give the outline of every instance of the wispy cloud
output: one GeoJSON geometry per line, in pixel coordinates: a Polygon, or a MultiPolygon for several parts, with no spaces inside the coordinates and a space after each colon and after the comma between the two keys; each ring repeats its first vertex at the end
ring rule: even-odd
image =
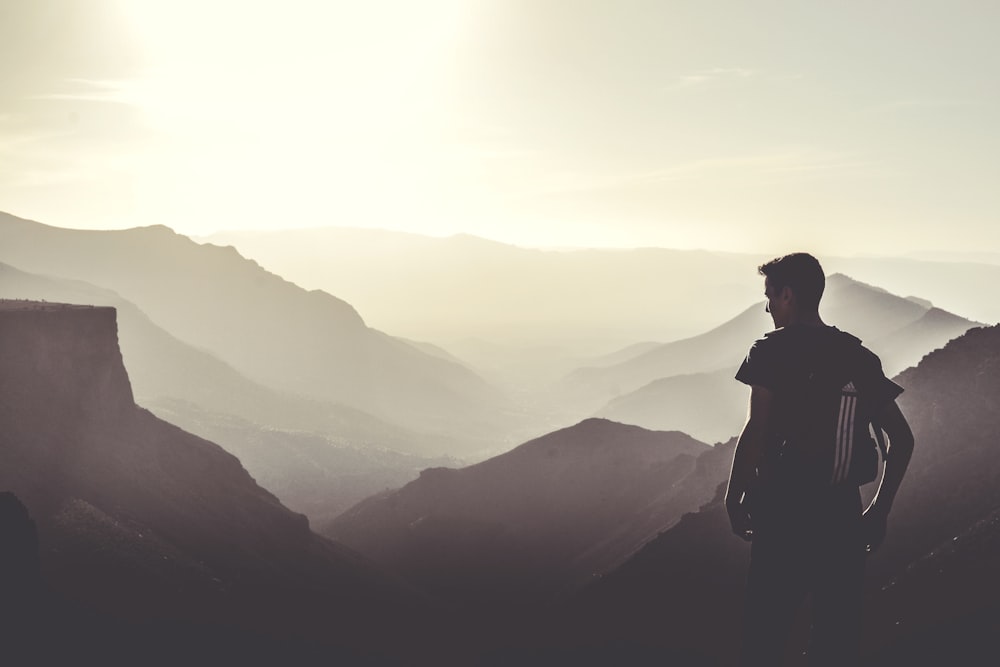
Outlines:
{"type": "Polygon", "coordinates": [[[908,98],[889,101],[865,108],[861,113],[876,114],[883,114],[918,109],[949,109],[974,106],[975,101],[967,99],[942,99],[920,98],[908,98]]]}
{"type": "Polygon", "coordinates": [[[26,99],[46,101],[85,101],[115,103],[131,103],[128,93],[128,82],[122,81],[81,79],[64,79],[65,89],[61,91],[31,95],[26,99]]]}
{"type": "Polygon", "coordinates": [[[758,71],[746,68],[712,68],[680,76],[666,86],[665,90],[672,91],[698,88],[712,84],[730,82],[745,81],[758,76],[758,71]]]}
{"type": "Polygon", "coordinates": [[[887,172],[861,156],[850,153],[807,148],[793,148],[780,151],[699,159],[655,169],[636,172],[619,172],[571,170],[552,170],[537,180],[539,186],[532,194],[559,194],[658,187],[671,184],[710,185],[739,182],[752,182],[761,186],[821,178],[870,178],[887,176],[887,172]]]}
{"type": "Polygon", "coordinates": [[[870,163],[851,153],[825,151],[813,149],[790,149],[790,150],[738,156],[728,156],[701,159],[647,172],[636,178],[636,182],[661,183],[675,181],[759,177],[772,178],[778,175],[790,177],[812,175],[857,172],[871,167],[870,163]]]}

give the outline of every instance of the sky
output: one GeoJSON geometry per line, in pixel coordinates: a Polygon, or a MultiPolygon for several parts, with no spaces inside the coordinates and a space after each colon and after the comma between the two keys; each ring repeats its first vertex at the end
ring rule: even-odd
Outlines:
{"type": "Polygon", "coordinates": [[[558,0],[281,0],[0,0],[0,210],[51,225],[101,229],[164,224],[191,236],[223,230],[338,226],[386,228],[439,236],[466,233],[525,246],[652,246],[762,252],[798,247],[822,254],[894,254],[929,250],[998,252],[1000,197],[1000,46],[1000,2],[883,0],[879,2],[558,0]]]}

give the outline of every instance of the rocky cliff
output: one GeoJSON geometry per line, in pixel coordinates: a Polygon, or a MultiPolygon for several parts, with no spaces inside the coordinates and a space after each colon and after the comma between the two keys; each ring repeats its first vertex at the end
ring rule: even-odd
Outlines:
{"type": "Polygon", "coordinates": [[[368,641],[371,632],[391,627],[413,599],[350,550],[312,533],[304,516],[292,512],[253,480],[237,459],[214,444],[180,430],[135,405],[117,344],[115,310],[21,301],[0,301],[0,486],[22,500],[38,525],[41,574],[65,620],[59,630],[76,633],[79,641],[104,648],[94,658],[118,659],[150,638],[172,636],[173,650],[182,653],[204,646],[252,658],[262,646],[315,651],[329,659],[383,650],[368,641]],[[122,652],[106,656],[107,635],[110,631],[122,652]]]}

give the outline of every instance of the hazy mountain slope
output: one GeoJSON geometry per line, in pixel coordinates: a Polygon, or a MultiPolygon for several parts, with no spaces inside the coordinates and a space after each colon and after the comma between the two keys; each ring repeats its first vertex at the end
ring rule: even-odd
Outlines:
{"type": "MultiPolygon", "coordinates": [[[[898,609],[908,599],[907,619],[933,618],[957,628],[963,618],[997,618],[995,613],[983,608],[984,598],[996,598],[996,577],[978,578],[961,574],[947,575],[946,582],[969,587],[943,592],[936,588],[932,569],[916,564],[927,576],[928,595],[893,598],[892,589],[881,591],[883,585],[899,577],[910,564],[924,562],[959,535],[958,549],[968,528],[1000,508],[1000,457],[996,457],[996,443],[1000,441],[1000,413],[995,409],[1000,396],[1000,327],[973,329],[927,356],[918,364],[895,378],[906,390],[899,401],[915,432],[916,448],[910,469],[894,505],[887,540],[868,566],[873,609],[898,609]]],[[[730,648],[716,643],[717,636],[736,636],[748,547],[731,535],[721,497],[726,471],[721,468],[718,472],[719,494],[697,514],[689,515],[588,592],[587,608],[596,627],[607,624],[606,631],[674,647],[681,646],[721,659],[731,656],[730,648]],[[662,623],[666,598],[675,610],[667,627],[662,623]],[[622,614],[617,619],[608,617],[611,608],[622,614]]],[[[899,617],[885,616],[873,621],[866,633],[869,651],[877,651],[903,634],[912,639],[908,629],[890,628],[899,617]]],[[[993,556],[992,537],[981,548],[968,539],[968,557],[987,564],[993,556]]],[[[986,525],[973,530],[992,535],[986,525]]]]}
{"type": "Polygon", "coordinates": [[[594,573],[609,568],[703,500],[713,490],[701,483],[694,458],[709,448],[681,433],[660,433],[600,420],[590,420],[533,440],[503,455],[463,469],[432,468],[402,489],[366,500],[334,520],[324,533],[353,547],[396,572],[415,585],[445,599],[468,606],[519,604],[545,597],[586,580],[594,573]]]}
{"type": "Polygon", "coordinates": [[[34,273],[79,279],[113,290],[140,307],[156,323],[189,344],[205,349],[256,381],[284,390],[349,405],[402,425],[429,432],[457,434],[469,439],[503,434],[509,423],[504,397],[462,366],[429,356],[409,345],[367,327],[350,305],[322,291],[307,292],[241,257],[234,249],[198,244],[161,226],[114,231],[66,230],[4,215],[0,216],[0,260],[34,273]]]}
{"type": "Polygon", "coordinates": [[[239,458],[253,477],[290,507],[309,516],[314,525],[320,525],[356,502],[388,487],[396,488],[417,477],[419,470],[441,462],[391,451],[439,451],[449,443],[394,426],[351,408],[276,391],[249,380],[212,355],[188,346],[156,326],[137,308],[114,293],[82,282],[36,276],[0,264],[0,298],[14,297],[110,306],[117,308],[120,346],[137,402],[164,419],[202,437],[212,440],[239,458]]]}
{"type": "Polygon", "coordinates": [[[890,375],[896,374],[917,363],[925,354],[942,347],[951,340],[959,336],[971,328],[980,324],[932,306],[917,320],[897,330],[870,341],[867,345],[881,356],[885,372],[890,375]]]}
{"type": "MultiPolygon", "coordinates": [[[[608,350],[645,339],[672,340],[703,332],[762,293],[754,268],[771,257],[764,254],[732,254],[647,248],[559,251],[529,250],[469,237],[434,238],[381,230],[328,228],[262,232],[224,232],[208,238],[211,242],[235,245],[242,253],[302,285],[332,291],[362,309],[369,321],[386,330],[447,344],[467,336],[521,344],[554,343],[586,337],[608,350]]],[[[1000,266],[984,253],[982,257],[932,257],[938,261],[891,257],[867,258],[819,257],[828,273],[840,272],[903,295],[919,294],[945,309],[987,323],[1000,322],[1000,301],[981,298],[981,286],[1000,284],[1000,266]]],[[[593,348],[583,354],[596,354],[605,350],[593,348]]]]}
{"type": "Polygon", "coordinates": [[[727,322],[699,336],[664,344],[619,364],[603,367],[577,369],[565,378],[560,385],[567,401],[583,409],[595,410],[612,399],[640,388],[658,379],[672,376],[729,369],[734,373],[751,342],[767,330],[767,317],[762,306],[753,306],[727,322]]]}
{"type": "MultiPolygon", "coordinates": [[[[708,441],[725,439],[737,433],[744,419],[747,394],[733,379],[742,357],[754,339],[762,334],[757,325],[768,317],[754,307],[718,328],[698,337],[664,345],[622,364],[602,369],[580,369],[569,376],[564,384],[568,396],[578,400],[589,391],[593,397],[603,391],[608,397],[606,406],[593,412],[597,415],[650,428],[677,428],[708,441]],[[647,382],[630,391],[625,389],[643,381],[647,382]],[[621,396],[611,396],[615,389],[624,392],[621,396]],[[721,370],[714,370],[727,359],[721,370]],[[700,365],[706,372],[695,372],[700,365]]],[[[926,306],[840,275],[828,277],[828,286],[821,308],[824,321],[860,337],[867,346],[882,357],[885,371],[891,375],[919,361],[922,356],[972,327],[975,323],[942,310],[926,306]]]]}
{"type": "Polygon", "coordinates": [[[138,307],[111,291],[80,281],[52,278],[28,273],[0,263],[0,298],[18,298],[115,307],[118,317],[119,341],[137,401],[167,398],[182,399],[198,405],[205,411],[237,415],[266,426],[312,430],[341,436],[356,442],[375,442],[388,446],[419,446],[418,436],[347,407],[286,394],[253,382],[213,355],[182,342],[152,322],[138,307]]]}
{"type": "Polygon", "coordinates": [[[677,429],[710,443],[723,441],[739,433],[745,420],[749,393],[747,387],[733,379],[734,371],[726,369],[713,372],[674,376],[657,380],[633,392],[614,400],[598,412],[596,416],[655,430],[677,429]]]}
{"type": "Polygon", "coordinates": [[[879,285],[897,294],[914,294],[931,301],[940,307],[976,320],[991,324],[1000,323],[1000,300],[984,296],[983,289],[1000,284],[1000,265],[974,261],[924,261],[900,258],[841,258],[831,257],[824,260],[824,268],[829,272],[842,272],[869,283],[879,285]]]}
{"type": "Polygon", "coordinates": [[[342,512],[366,498],[389,489],[396,489],[417,478],[420,471],[428,467],[449,464],[449,459],[433,459],[383,448],[367,440],[355,445],[349,438],[335,438],[314,432],[282,430],[253,423],[239,417],[207,412],[192,404],[177,400],[159,399],[147,406],[161,418],[220,445],[238,458],[258,483],[272,492],[288,507],[307,516],[314,528],[323,526],[342,512]]]}
{"type": "Polygon", "coordinates": [[[632,359],[646,353],[663,345],[663,342],[656,342],[649,341],[632,344],[616,351],[593,358],[588,363],[580,365],[587,367],[600,367],[616,365],[627,362],[632,359]]]}
{"type": "Polygon", "coordinates": [[[207,238],[214,243],[231,244],[266,267],[305,286],[327,289],[360,307],[371,323],[406,336],[448,344],[467,337],[520,346],[589,343],[581,354],[596,354],[643,339],[673,339],[709,328],[721,313],[731,312],[760,293],[753,277],[760,258],[744,255],[659,249],[558,251],[521,248],[464,235],[436,238],[379,230],[328,228],[259,232],[223,232],[207,238]]]}
{"type": "MultiPolygon", "coordinates": [[[[715,372],[674,376],[657,380],[635,391],[615,399],[595,414],[601,417],[654,429],[678,429],[707,442],[724,440],[738,433],[744,421],[748,396],[747,388],[733,379],[734,371],[725,369],[715,372]]],[[[973,327],[975,323],[932,306],[916,320],[865,344],[882,358],[884,371],[890,376],[917,362],[925,355],[973,327]]],[[[908,309],[902,312],[908,318],[908,309]]]]}
{"type": "MultiPolygon", "coordinates": [[[[745,310],[735,317],[701,335],[661,345],[625,362],[602,368],[585,368],[577,370],[566,379],[566,384],[586,388],[606,401],[622,393],[627,393],[658,379],[677,375],[713,371],[731,367],[734,374],[751,343],[773,327],[762,303],[745,310]]],[[[884,336],[922,317],[927,309],[917,304],[841,275],[833,275],[828,278],[820,313],[825,322],[850,332],[865,341],[884,336]]]]}
{"type": "MultiPolygon", "coordinates": [[[[114,309],[0,301],[0,481],[0,488],[12,491],[24,502],[38,526],[43,579],[53,591],[79,607],[120,619],[122,623],[170,624],[177,631],[191,623],[254,635],[319,639],[329,650],[339,644],[378,653],[367,632],[376,622],[393,624],[393,610],[409,607],[411,598],[349,550],[310,532],[305,518],[284,508],[273,495],[257,485],[235,458],[217,446],[162,421],[135,405],[117,344],[114,309]]],[[[182,631],[171,640],[183,644],[187,635],[182,631]]],[[[232,656],[244,655],[243,649],[234,643],[232,656]]],[[[128,635],[117,639],[131,645],[128,635]]]]}

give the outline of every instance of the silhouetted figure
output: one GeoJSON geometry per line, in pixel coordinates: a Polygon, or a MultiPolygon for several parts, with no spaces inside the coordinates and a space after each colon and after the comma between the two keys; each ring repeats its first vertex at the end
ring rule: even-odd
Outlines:
{"type": "Polygon", "coordinates": [[[808,593],[813,597],[812,631],[808,653],[811,665],[855,666],[859,659],[863,583],[866,554],[879,546],[886,533],[886,519],[914,448],[912,432],[894,400],[903,390],[884,375],[879,358],[860,344],[860,340],[823,322],[817,311],[826,281],[820,263],[809,254],[798,253],[774,259],[758,268],[765,279],[765,294],[775,330],[754,342],[735,378],[751,387],[747,421],[738,440],[726,501],[733,532],[752,544],[746,594],[743,646],[743,665],[775,667],[783,663],[795,614],[808,593]],[[883,474],[875,499],[863,513],[859,486],[876,478],[878,453],[869,431],[869,421],[888,435],[883,474]]]}

